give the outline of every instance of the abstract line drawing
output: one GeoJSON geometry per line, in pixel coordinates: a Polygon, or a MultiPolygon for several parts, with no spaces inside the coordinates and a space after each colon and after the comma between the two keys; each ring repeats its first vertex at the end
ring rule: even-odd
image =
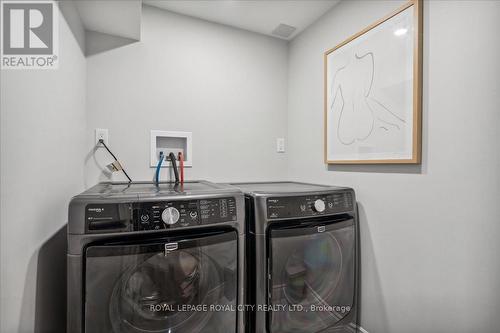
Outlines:
{"type": "Polygon", "coordinates": [[[363,29],[340,42],[334,47],[325,51],[324,55],[324,160],[326,164],[417,164],[421,162],[422,104],[422,45],[422,0],[409,0],[406,4],[363,29]]]}
{"type": "Polygon", "coordinates": [[[331,89],[331,94],[333,98],[329,107],[333,115],[338,114],[338,121],[336,131],[336,135],[340,143],[347,146],[358,142],[367,140],[375,131],[380,130],[384,132],[399,131],[406,123],[404,117],[399,115],[388,107],[375,96],[374,91],[376,60],[374,52],[366,52],[362,54],[355,53],[348,63],[342,66],[335,71],[332,76],[331,89]]]}

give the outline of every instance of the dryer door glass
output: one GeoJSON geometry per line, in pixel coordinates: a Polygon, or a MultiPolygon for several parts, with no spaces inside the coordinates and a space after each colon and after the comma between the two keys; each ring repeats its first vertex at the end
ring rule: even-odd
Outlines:
{"type": "Polygon", "coordinates": [[[142,242],[111,243],[87,247],[86,253],[85,274],[85,321],[84,326],[85,332],[94,333],[104,332],[108,333],[187,332],[236,332],[237,314],[235,310],[237,302],[238,254],[236,232],[222,232],[188,238],[164,238],[142,242]]]}
{"type": "Polygon", "coordinates": [[[344,325],[343,319],[350,314],[355,315],[354,303],[355,293],[355,230],[353,219],[332,223],[303,224],[292,227],[271,227],[268,240],[269,264],[268,298],[272,311],[268,312],[267,319],[268,331],[273,332],[302,332],[306,333],[322,332],[326,329],[330,329],[338,325],[344,325]]]}

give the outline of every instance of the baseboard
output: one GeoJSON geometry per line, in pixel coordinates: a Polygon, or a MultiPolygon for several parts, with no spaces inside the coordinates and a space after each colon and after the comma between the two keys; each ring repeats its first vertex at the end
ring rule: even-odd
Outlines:
{"type": "Polygon", "coordinates": [[[362,327],[360,326],[358,326],[359,331],[362,333],[370,333],[362,327]]]}
{"type": "Polygon", "coordinates": [[[369,333],[369,332],[359,325],[353,324],[355,323],[350,323],[349,326],[351,329],[357,332],[362,333],[369,333]]]}

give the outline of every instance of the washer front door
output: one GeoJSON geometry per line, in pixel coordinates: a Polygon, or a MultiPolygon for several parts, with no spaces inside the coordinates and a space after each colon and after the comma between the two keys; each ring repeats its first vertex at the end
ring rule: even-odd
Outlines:
{"type": "Polygon", "coordinates": [[[336,222],[317,222],[292,226],[271,226],[268,239],[269,259],[268,272],[268,296],[270,308],[267,317],[267,327],[269,332],[284,333],[288,332],[301,333],[328,332],[336,326],[345,317],[354,310],[355,299],[355,227],[352,219],[336,222]]]}
{"type": "Polygon", "coordinates": [[[111,243],[87,247],[86,253],[85,282],[85,332],[94,333],[134,333],[163,332],[167,333],[230,332],[236,332],[237,318],[237,232],[230,231],[179,239],[169,238],[150,240],[140,243],[111,243]]]}

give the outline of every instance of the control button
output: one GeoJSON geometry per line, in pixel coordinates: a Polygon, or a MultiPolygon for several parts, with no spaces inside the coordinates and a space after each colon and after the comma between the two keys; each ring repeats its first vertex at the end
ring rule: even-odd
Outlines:
{"type": "Polygon", "coordinates": [[[142,223],[146,223],[148,222],[150,218],[149,214],[143,213],[140,217],[140,219],[142,223]]]}
{"type": "Polygon", "coordinates": [[[174,207],[169,207],[165,209],[164,209],[161,215],[162,220],[165,224],[170,225],[172,225],[178,222],[180,215],[179,211],[174,207]]]}
{"type": "Polygon", "coordinates": [[[328,206],[331,210],[334,206],[333,202],[328,202],[328,206]]]}
{"type": "Polygon", "coordinates": [[[324,200],[320,199],[317,199],[314,203],[313,207],[316,212],[324,212],[326,207],[325,204],[324,200]]]}
{"type": "Polygon", "coordinates": [[[198,215],[199,214],[195,211],[191,211],[189,214],[191,218],[191,219],[195,220],[193,219],[197,219],[198,215]]]}

